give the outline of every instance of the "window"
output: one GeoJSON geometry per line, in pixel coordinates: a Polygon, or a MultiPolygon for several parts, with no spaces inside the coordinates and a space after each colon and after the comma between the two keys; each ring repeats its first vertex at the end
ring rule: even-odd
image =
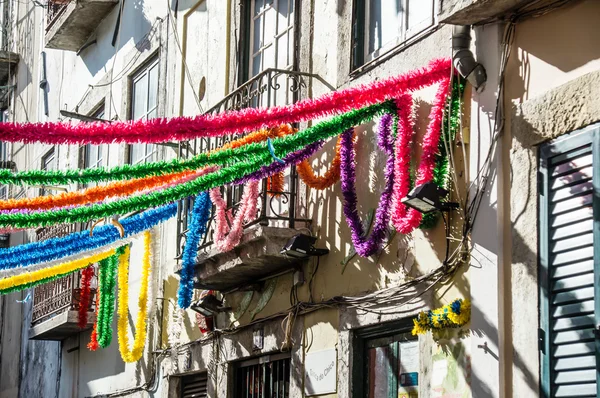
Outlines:
{"type": "MultiPolygon", "coordinates": [[[[8,143],[0,141],[0,168],[10,168],[9,161],[9,154],[8,143]]],[[[0,185],[0,200],[8,199],[8,195],[9,189],[8,185],[0,185]]]]}
{"type": "MultiPolygon", "coordinates": [[[[135,120],[139,119],[146,120],[158,117],[158,93],[159,69],[158,58],[154,59],[131,79],[131,97],[132,101],[131,112],[131,119],[135,120]]],[[[155,144],[133,144],[129,146],[129,162],[133,164],[149,162],[155,160],[157,148],[155,144]]]]}
{"type": "MultiPolygon", "coordinates": [[[[84,149],[84,168],[93,168],[102,167],[104,164],[104,158],[106,155],[106,149],[107,149],[105,145],[95,145],[87,144],[84,149]]],[[[105,115],[105,109],[103,104],[102,106],[92,113],[92,117],[99,119],[103,119],[105,115]]]]}
{"type": "Polygon", "coordinates": [[[539,340],[540,346],[541,396],[550,397],[583,396],[600,396],[600,385],[597,381],[598,376],[597,359],[600,352],[598,328],[599,317],[598,306],[600,284],[594,282],[600,274],[600,202],[597,195],[600,190],[600,176],[597,172],[600,162],[600,125],[598,124],[540,146],[539,183],[539,277],[540,321],[539,340]]]}
{"type": "MultiPolygon", "coordinates": [[[[42,170],[55,170],[57,167],[57,162],[55,154],[55,149],[54,147],[51,149],[42,156],[41,167],[42,170]]],[[[41,187],[40,192],[40,196],[48,195],[52,192],[41,187]]]]}
{"type": "Polygon", "coordinates": [[[403,320],[392,324],[384,324],[355,331],[353,342],[353,373],[352,377],[353,389],[353,397],[383,398],[394,397],[402,397],[413,398],[418,396],[418,389],[420,366],[420,351],[418,337],[411,334],[412,322],[403,320]]]}
{"type": "Polygon", "coordinates": [[[407,42],[418,34],[434,24],[434,0],[355,0],[354,7],[353,42],[353,67],[356,68],[386,53],[392,49],[407,42]]]}
{"type": "Polygon", "coordinates": [[[249,32],[250,36],[249,47],[249,78],[256,76],[265,69],[274,68],[291,70],[294,65],[294,0],[250,0],[249,32]]]}
{"type": "Polygon", "coordinates": [[[261,357],[241,362],[235,366],[235,386],[234,397],[243,397],[266,398],[274,397],[287,398],[290,396],[290,353],[281,353],[261,357]]]}
{"type": "Polygon", "coordinates": [[[181,387],[180,398],[207,398],[208,396],[207,385],[208,387],[208,375],[206,372],[202,372],[182,377],[181,380],[181,387]]]}

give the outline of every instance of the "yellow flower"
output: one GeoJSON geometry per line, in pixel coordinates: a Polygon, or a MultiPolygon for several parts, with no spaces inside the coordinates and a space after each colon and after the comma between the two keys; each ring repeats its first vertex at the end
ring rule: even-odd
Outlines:
{"type": "Polygon", "coordinates": [[[457,314],[451,311],[449,314],[449,319],[454,323],[459,326],[465,325],[470,319],[471,311],[471,302],[467,299],[461,300],[460,308],[460,312],[461,313],[457,314]]]}
{"type": "Polygon", "coordinates": [[[118,298],[118,336],[119,348],[122,358],[126,362],[135,362],[141,358],[144,349],[147,331],[148,303],[148,287],[151,263],[150,258],[151,246],[151,235],[150,231],[144,231],[144,250],[140,291],[138,299],[138,305],[139,309],[136,320],[136,333],[134,340],[133,348],[129,349],[128,308],[128,283],[129,269],[130,249],[127,245],[124,253],[120,258],[118,274],[119,291],[118,298]]]}

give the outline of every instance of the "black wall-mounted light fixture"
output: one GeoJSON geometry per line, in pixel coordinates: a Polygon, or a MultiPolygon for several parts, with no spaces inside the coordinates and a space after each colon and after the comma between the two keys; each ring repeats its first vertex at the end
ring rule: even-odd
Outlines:
{"type": "Polygon", "coordinates": [[[402,203],[424,214],[436,211],[450,211],[459,207],[458,203],[442,201],[442,198],[448,195],[448,191],[440,187],[436,184],[432,182],[429,182],[415,187],[406,197],[402,199],[402,203]]]}
{"type": "Polygon", "coordinates": [[[329,249],[315,248],[314,245],[317,239],[311,236],[303,234],[299,234],[292,237],[281,250],[280,253],[296,258],[306,258],[312,256],[320,256],[325,255],[329,253],[329,249]]]}
{"type": "Polygon", "coordinates": [[[193,311],[197,312],[206,317],[212,317],[221,312],[231,309],[230,307],[224,307],[222,300],[217,299],[215,295],[210,294],[202,297],[198,300],[192,303],[190,307],[193,311]]]}

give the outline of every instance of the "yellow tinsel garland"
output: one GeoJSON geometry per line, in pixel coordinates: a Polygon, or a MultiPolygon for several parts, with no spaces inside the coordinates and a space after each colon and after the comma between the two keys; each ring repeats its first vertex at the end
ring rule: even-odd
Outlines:
{"type": "Polygon", "coordinates": [[[39,269],[34,271],[21,273],[21,274],[2,279],[0,279],[0,290],[9,289],[14,287],[28,284],[39,281],[59,275],[65,275],[86,267],[91,264],[96,263],[115,254],[115,250],[113,249],[87,257],[71,261],[51,267],[39,269]]]}
{"type": "Polygon", "coordinates": [[[147,331],[148,303],[148,285],[150,277],[150,273],[151,263],[150,259],[151,247],[151,235],[150,231],[144,231],[144,250],[140,290],[138,300],[138,307],[139,309],[136,320],[136,332],[132,349],[129,348],[128,307],[128,283],[129,269],[130,247],[126,246],[124,255],[121,258],[118,271],[118,283],[119,287],[118,302],[118,335],[119,349],[124,362],[133,362],[137,361],[141,358],[144,349],[147,331]]]}

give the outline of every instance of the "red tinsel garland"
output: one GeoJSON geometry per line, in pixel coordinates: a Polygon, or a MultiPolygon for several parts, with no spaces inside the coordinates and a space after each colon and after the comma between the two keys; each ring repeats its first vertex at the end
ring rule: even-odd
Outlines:
{"type": "Polygon", "coordinates": [[[59,123],[0,123],[0,140],[10,142],[35,142],[53,144],[73,144],[132,143],[156,143],[172,141],[184,141],[202,137],[238,134],[263,128],[317,119],[327,116],[343,113],[394,98],[400,93],[418,90],[433,83],[447,79],[450,74],[451,59],[438,59],[432,61],[425,67],[396,77],[385,79],[366,85],[360,85],[329,93],[315,99],[306,99],[290,105],[267,108],[250,108],[217,114],[204,114],[194,117],[181,117],[169,119],[155,119],[107,123],[83,123],[79,124],[59,123]]]}
{"type": "Polygon", "coordinates": [[[90,341],[87,345],[88,349],[92,351],[96,351],[99,347],[99,344],[97,338],[97,320],[100,298],[100,294],[99,289],[96,294],[96,298],[95,309],[96,320],[93,327],[93,330],[90,337],[90,341]]]}
{"type": "Polygon", "coordinates": [[[94,266],[90,265],[82,271],[81,287],[79,304],[78,311],[78,325],[80,329],[84,329],[87,324],[88,319],[87,318],[88,309],[90,304],[91,288],[91,281],[94,274],[94,266]]]}

